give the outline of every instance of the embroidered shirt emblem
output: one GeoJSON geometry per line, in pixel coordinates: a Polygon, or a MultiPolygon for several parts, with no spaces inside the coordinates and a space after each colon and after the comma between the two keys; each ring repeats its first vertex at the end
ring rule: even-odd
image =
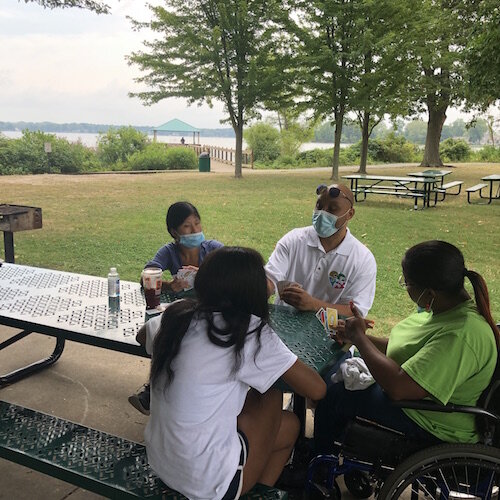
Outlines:
{"type": "Polygon", "coordinates": [[[344,289],[346,282],[346,276],[342,273],[340,273],[336,271],[333,271],[329,273],[329,281],[332,287],[336,289],[344,289]]]}

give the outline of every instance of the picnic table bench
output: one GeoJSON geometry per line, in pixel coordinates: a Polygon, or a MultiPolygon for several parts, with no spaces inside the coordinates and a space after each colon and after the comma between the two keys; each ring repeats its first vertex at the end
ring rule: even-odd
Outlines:
{"type": "MultiPolygon", "coordinates": [[[[17,463],[109,498],[122,499],[180,500],[185,499],[183,495],[167,487],[155,474],[148,463],[145,447],[143,445],[56,417],[2,401],[0,401],[0,457],[17,463]]],[[[288,494],[284,491],[258,484],[241,498],[247,500],[267,500],[288,499],[288,494]]]]}
{"type": "Polygon", "coordinates": [[[418,209],[418,199],[422,200],[422,209],[430,205],[430,196],[436,183],[436,179],[431,177],[374,175],[362,174],[350,174],[341,177],[350,180],[350,187],[356,201],[361,202],[366,200],[367,194],[373,194],[390,195],[405,198],[412,198],[414,201],[414,209],[418,209]]]}
{"type": "Polygon", "coordinates": [[[479,191],[479,195],[480,199],[484,199],[489,200],[484,204],[491,204],[494,199],[500,199],[500,175],[498,174],[493,174],[488,176],[483,177],[481,180],[486,182],[479,183],[466,189],[467,195],[467,200],[469,204],[473,204],[472,203],[470,196],[473,192],[479,191]],[[499,182],[499,185],[495,194],[493,187],[494,182],[499,182]],[[483,195],[483,189],[488,187],[489,184],[489,192],[487,196],[483,195]]]}

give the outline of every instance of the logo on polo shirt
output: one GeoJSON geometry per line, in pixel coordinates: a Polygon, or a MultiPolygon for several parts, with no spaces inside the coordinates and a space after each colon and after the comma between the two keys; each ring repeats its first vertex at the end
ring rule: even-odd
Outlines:
{"type": "Polygon", "coordinates": [[[346,277],[343,273],[335,271],[333,271],[329,273],[329,281],[332,287],[336,289],[344,289],[346,282],[346,277]]]}

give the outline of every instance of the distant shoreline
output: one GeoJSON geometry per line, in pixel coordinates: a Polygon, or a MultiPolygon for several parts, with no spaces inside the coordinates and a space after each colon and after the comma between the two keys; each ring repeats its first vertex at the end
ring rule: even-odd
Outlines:
{"type": "MultiPolygon", "coordinates": [[[[155,126],[116,125],[108,124],[76,123],[33,122],[26,122],[22,121],[16,122],[10,122],[0,121],[0,132],[20,132],[26,129],[33,131],[42,131],[48,133],[85,133],[96,134],[106,132],[111,128],[116,129],[126,126],[130,126],[139,131],[146,133],[152,133],[155,126]]],[[[235,135],[232,128],[200,128],[200,134],[213,137],[230,137],[234,139],[235,135]]],[[[162,132],[158,132],[158,135],[175,136],[179,135],[178,133],[162,132]]]]}

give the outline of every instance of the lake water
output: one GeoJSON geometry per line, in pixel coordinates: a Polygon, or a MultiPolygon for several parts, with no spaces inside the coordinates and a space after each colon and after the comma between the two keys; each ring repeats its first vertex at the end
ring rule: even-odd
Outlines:
{"type": "MultiPolygon", "coordinates": [[[[71,142],[80,142],[84,145],[90,147],[96,147],[99,134],[89,133],[53,133],[58,137],[64,138],[71,142]]],[[[205,137],[201,136],[200,139],[201,144],[206,145],[230,148],[235,148],[235,138],[227,137],[205,137]]],[[[332,148],[334,144],[328,143],[304,143],[301,147],[301,151],[305,151],[313,149],[325,149],[332,148]]],[[[180,143],[181,136],[158,136],[158,142],[178,144],[180,143]]],[[[1,134],[9,138],[19,138],[23,135],[21,131],[0,131],[1,134]]],[[[193,140],[189,135],[184,137],[188,144],[193,140]]],[[[147,135],[152,141],[153,135],[147,135]]],[[[244,140],[243,148],[246,148],[247,146],[244,140]]],[[[342,148],[349,145],[341,145],[342,148]]]]}

